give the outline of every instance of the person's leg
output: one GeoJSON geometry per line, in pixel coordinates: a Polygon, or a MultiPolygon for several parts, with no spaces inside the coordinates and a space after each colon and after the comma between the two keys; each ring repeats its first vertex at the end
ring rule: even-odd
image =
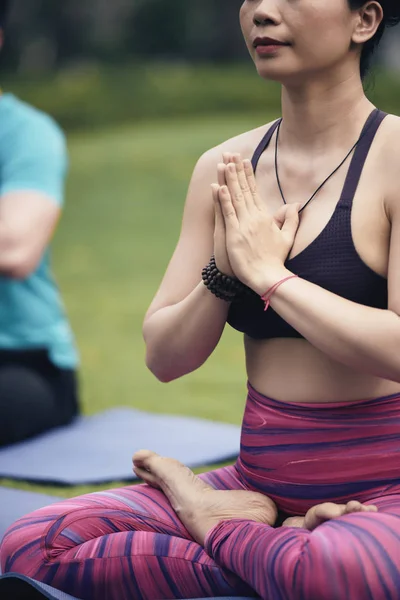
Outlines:
{"type": "Polygon", "coordinates": [[[315,529],[311,531],[304,528],[285,527],[275,528],[271,527],[270,510],[264,495],[246,491],[204,491],[197,485],[196,476],[178,462],[161,457],[149,451],[144,451],[133,457],[136,465],[150,483],[161,488],[187,528],[218,565],[234,573],[266,600],[298,600],[302,598],[309,600],[374,600],[379,597],[388,600],[399,600],[400,578],[400,485],[387,486],[387,496],[365,502],[366,507],[354,501],[342,506],[338,504],[321,505],[316,512],[311,508],[305,519],[315,529]],[[320,523],[330,516],[336,518],[320,523]]]}
{"type": "Polygon", "coordinates": [[[222,567],[228,569],[245,581],[265,600],[296,600],[301,597],[310,600],[368,600],[383,598],[387,600],[398,600],[400,584],[400,494],[376,499],[370,502],[378,507],[379,512],[363,512],[351,514],[325,522],[312,531],[289,527],[274,529],[263,524],[238,520],[221,522],[208,533],[205,544],[206,552],[222,567]]]}
{"type": "Polygon", "coordinates": [[[69,369],[61,369],[56,367],[50,363],[48,366],[47,375],[48,380],[52,386],[54,394],[56,413],[58,420],[57,426],[65,426],[72,422],[80,413],[79,392],[78,377],[76,371],[69,369]]]}
{"type": "MultiPolygon", "coordinates": [[[[21,519],[8,530],[0,548],[0,559],[3,572],[15,571],[37,579],[73,595],[88,600],[133,600],[137,598],[145,600],[233,595],[255,595],[251,588],[230,572],[218,566],[191,537],[176,515],[162,492],[143,484],[91,494],[62,502],[35,512],[21,519]]],[[[242,489],[242,485],[236,475],[235,467],[226,467],[211,474],[204,475],[203,479],[212,481],[214,486],[242,489]]]]}
{"type": "Polygon", "coordinates": [[[55,406],[52,387],[41,376],[34,371],[23,366],[5,366],[0,369],[0,447],[21,441],[46,431],[54,426],[55,406]]]}
{"type": "Polygon", "coordinates": [[[54,428],[70,423],[78,411],[76,384],[74,371],[60,370],[49,362],[46,352],[14,352],[6,353],[2,351],[0,365],[0,447],[19,442],[54,428]]]}

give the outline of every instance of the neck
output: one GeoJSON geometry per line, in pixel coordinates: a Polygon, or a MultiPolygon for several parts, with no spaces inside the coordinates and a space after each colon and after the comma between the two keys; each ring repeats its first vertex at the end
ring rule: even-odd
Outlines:
{"type": "Polygon", "coordinates": [[[374,107],[365,95],[360,78],[358,74],[342,79],[338,82],[314,82],[303,86],[283,87],[282,92],[282,144],[301,150],[306,150],[310,152],[319,152],[326,148],[339,145],[344,147],[351,146],[357,138],[368,116],[374,107]]]}

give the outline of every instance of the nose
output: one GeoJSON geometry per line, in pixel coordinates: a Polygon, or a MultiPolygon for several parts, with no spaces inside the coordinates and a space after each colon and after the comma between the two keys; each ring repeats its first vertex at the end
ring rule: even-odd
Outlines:
{"type": "Polygon", "coordinates": [[[254,25],[259,26],[274,25],[278,24],[279,19],[278,17],[276,8],[274,9],[272,5],[274,3],[270,1],[269,2],[263,1],[258,4],[253,17],[253,21],[254,25]]]}

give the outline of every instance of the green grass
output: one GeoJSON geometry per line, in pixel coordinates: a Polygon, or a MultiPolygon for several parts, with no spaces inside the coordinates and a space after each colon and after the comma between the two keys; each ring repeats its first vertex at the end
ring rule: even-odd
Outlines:
{"type": "MultiPolygon", "coordinates": [[[[272,82],[267,83],[259,77],[250,59],[232,64],[201,64],[134,61],[126,64],[110,65],[101,64],[71,67],[52,72],[21,77],[20,73],[2,73],[2,89],[11,91],[28,102],[50,114],[67,130],[96,129],[106,123],[115,125],[127,122],[139,122],[144,119],[198,116],[224,112],[232,115],[238,112],[249,114],[262,111],[280,112],[280,86],[272,82]]],[[[366,89],[373,102],[383,110],[397,114],[400,89],[400,77],[396,74],[377,69],[366,82],[366,89]]]]}
{"type": "MultiPolygon", "coordinates": [[[[160,384],[145,367],[141,327],[144,314],[157,288],[179,235],[182,211],[189,179],[196,160],[205,150],[229,137],[263,123],[263,118],[236,116],[163,121],[71,136],[69,141],[71,160],[66,209],[54,242],[53,265],[77,339],[81,355],[82,396],[84,412],[90,414],[119,404],[155,412],[190,415],[240,424],[245,396],[245,374],[241,336],[227,328],[221,343],[209,361],[197,372],[169,384],[160,384]]],[[[3,481],[2,484],[66,496],[72,496],[100,488],[96,487],[62,488],[46,488],[3,481]]],[[[132,439],[132,452],[136,448],[132,439]]],[[[264,115],[266,121],[272,115],[264,115]]]]}

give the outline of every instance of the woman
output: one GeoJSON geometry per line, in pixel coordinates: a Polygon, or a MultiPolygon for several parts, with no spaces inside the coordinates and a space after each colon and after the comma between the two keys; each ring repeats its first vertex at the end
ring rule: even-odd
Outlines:
{"type": "MultiPolygon", "coordinates": [[[[78,397],[75,371],[78,361],[74,339],[50,267],[48,248],[61,214],[64,195],[64,182],[67,164],[67,154],[64,135],[51,118],[9,94],[0,94],[0,447],[27,439],[56,427],[68,424],[78,414],[78,397]]],[[[0,0],[0,50],[2,44],[8,0],[0,0]]]]}
{"type": "Polygon", "coordinates": [[[398,183],[399,119],[376,110],[364,95],[361,79],[371,54],[387,25],[400,19],[400,10],[392,1],[323,0],[245,0],[241,10],[241,25],[260,76],[282,82],[282,120],[238,137],[207,153],[198,163],[190,186],[179,243],[144,325],[148,366],[161,381],[170,381],[198,368],[211,355],[227,322],[244,332],[249,391],[243,424],[241,453],[237,463],[198,478],[177,462],[143,450],[134,456],[134,469],[150,486],[129,487],[75,499],[37,512],[10,528],[2,544],[2,569],[23,572],[85,599],[170,598],[255,594],[267,600],[325,600],[398,599],[400,586],[400,452],[400,359],[397,350],[400,339],[400,255],[398,183]],[[216,265],[204,271],[204,286],[199,274],[214,250],[216,265]],[[218,184],[214,184],[216,166],[222,154],[225,162],[218,165],[218,184]],[[213,202],[207,191],[212,183],[213,202]]]}

